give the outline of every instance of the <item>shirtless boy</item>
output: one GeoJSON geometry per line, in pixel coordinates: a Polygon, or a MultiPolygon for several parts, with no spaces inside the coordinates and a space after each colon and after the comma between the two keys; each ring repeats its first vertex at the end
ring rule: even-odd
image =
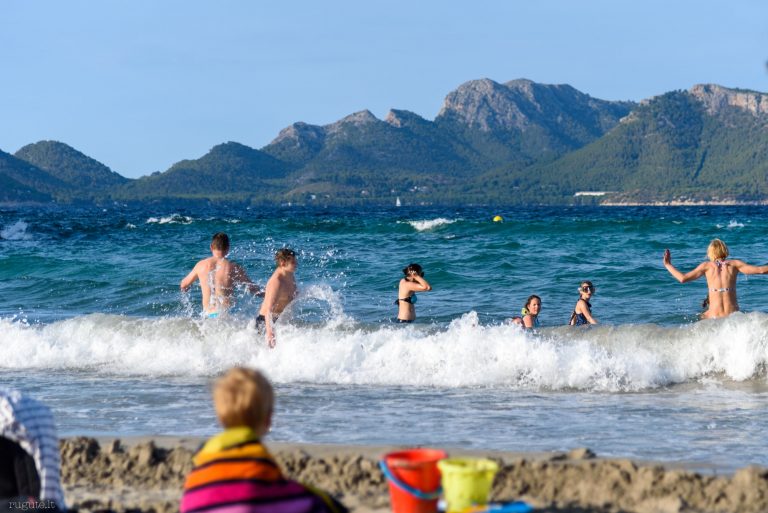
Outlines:
{"type": "Polygon", "coordinates": [[[276,343],[273,327],[274,322],[295,297],[297,292],[297,287],[295,279],[295,273],[297,266],[295,251],[285,248],[276,252],[275,259],[277,268],[266,284],[264,299],[257,318],[257,325],[263,324],[266,329],[266,337],[269,347],[274,347],[276,343]]]}
{"type": "Polygon", "coordinates": [[[706,276],[708,291],[709,309],[702,314],[702,318],[713,318],[724,317],[739,310],[736,291],[736,280],[739,273],[748,274],[768,274],[768,266],[756,266],[748,264],[740,260],[726,260],[729,252],[725,243],[718,239],[713,239],[707,250],[709,261],[703,262],[694,269],[685,274],[677,270],[671,263],[671,254],[669,250],[665,250],[663,261],[664,265],[673,277],[681,283],[685,283],[706,276]]]}
{"type": "Polygon", "coordinates": [[[199,261],[192,270],[180,283],[181,290],[186,291],[196,280],[200,281],[202,296],[203,315],[208,318],[216,318],[231,306],[235,284],[246,284],[250,293],[259,295],[259,287],[252,282],[242,267],[226,258],[230,248],[229,238],[225,233],[219,232],[214,235],[210,247],[213,256],[199,261]]]}

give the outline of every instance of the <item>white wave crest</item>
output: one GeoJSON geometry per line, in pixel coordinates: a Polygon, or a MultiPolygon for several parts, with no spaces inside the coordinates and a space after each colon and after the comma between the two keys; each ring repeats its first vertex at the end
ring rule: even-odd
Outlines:
{"type": "Polygon", "coordinates": [[[270,351],[251,319],[229,318],[210,321],[186,318],[136,318],[99,314],[79,317],[46,325],[30,325],[10,319],[0,320],[0,344],[4,355],[0,369],[90,369],[97,372],[139,375],[211,375],[237,364],[262,368],[278,383],[316,383],[438,386],[445,387],[488,386],[538,390],[638,391],[678,383],[711,379],[748,380],[763,374],[768,358],[768,315],[758,313],[734,314],[730,318],[677,327],[648,325],[604,326],[582,329],[563,327],[543,330],[540,334],[527,333],[512,325],[481,326],[475,313],[468,313],[444,329],[418,325],[361,326],[339,316],[327,322],[309,323],[280,319],[276,325],[278,347],[270,351]]]}
{"type": "Polygon", "coordinates": [[[171,214],[170,216],[160,217],[151,217],[146,220],[146,224],[183,224],[185,225],[190,224],[195,220],[191,217],[178,214],[171,214]]]}
{"type": "Polygon", "coordinates": [[[736,228],[742,228],[746,225],[736,220],[730,220],[728,224],[726,225],[719,223],[716,224],[716,228],[720,229],[725,228],[731,230],[735,229],[736,228]]]}
{"type": "Polygon", "coordinates": [[[418,231],[425,231],[433,229],[440,226],[454,223],[458,220],[453,219],[441,218],[435,218],[437,219],[427,220],[407,221],[412,227],[418,231]]]}
{"type": "Polygon", "coordinates": [[[31,234],[27,233],[28,224],[25,222],[20,220],[0,230],[0,239],[11,240],[32,240],[33,238],[31,234]]]}

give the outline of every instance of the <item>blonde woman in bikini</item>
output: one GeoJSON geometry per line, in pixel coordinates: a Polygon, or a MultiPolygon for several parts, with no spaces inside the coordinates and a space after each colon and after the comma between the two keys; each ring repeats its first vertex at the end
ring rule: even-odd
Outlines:
{"type": "Polygon", "coordinates": [[[740,260],[728,260],[729,251],[725,243],[718,239],[713,239],[709,245],[707,254],[709,261],[703,262],[693,270],[684,274],[675,268],[671,262],[671,254],[669,250],[665,250],[663,261],[664,265],[673,277],[681,283],[685,283],[706,276],[708,288],[709,309],[702,314],[702,318],[715,318],[727,316],[734,312],[739,310],[736,291],[736,280],[739,273],[748,274],[768,274],[768,265],[762,266],[756,266],[748,264],[740,260]]]}

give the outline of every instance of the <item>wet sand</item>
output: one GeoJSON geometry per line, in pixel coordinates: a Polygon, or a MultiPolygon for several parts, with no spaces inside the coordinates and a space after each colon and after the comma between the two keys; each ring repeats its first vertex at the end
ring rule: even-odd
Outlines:
{"type": "MultiPolygon", "coordinates": [[[[646,513],[755,513],[768,511],[768,469],[748,466],[732,475],[703,474],[687,469],[685,464],[667,465],[600,458],[587,449],[576,449],[568,453],[521,453],[449,450],[450,455],[469,455],[487,457],[499,461],[501,468],[494,482],[491,499],[497,501],[524,500],[545,512],[646,513]]],[[[192,467],[191,457],[204,440],[196,438],[161,437],[115,440],[78,437],[61,440],[62,480],[68,506],[81,512],[105,512],[160,513],[177,511],[184,478],[192,467]]],[[[355,513],[382,513],[390,510],[387,485],[377,463],[382,454],[399,448],[395,447],[349,446],[266,443],[287,476],[326,490],[338,498],[355,513]]]]}

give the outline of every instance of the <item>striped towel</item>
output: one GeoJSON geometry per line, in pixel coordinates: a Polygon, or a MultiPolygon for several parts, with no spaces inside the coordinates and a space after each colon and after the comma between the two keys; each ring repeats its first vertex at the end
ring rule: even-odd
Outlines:
{"type": "Polygon", "coordinates": [[[229,429],[209,440],[194,459],[194,468],[187,477],[180,507],[181,513],[205,512],[210,513],[341,513],[347,511],[344,507],[324,493],[285,478],[272,457],[250,428],[240,427],[229,429]]]}
{"type": "Polygon", "coordinates": [[[40,500],[53,500],[59,508],[65,509],[64,499],[60,481],[60,456],[57,438],[52,414],[48,407],[16,389],[0,388],[0,436],[18,444],[22,449],[33,457],[40,480],[40,500]]]}

